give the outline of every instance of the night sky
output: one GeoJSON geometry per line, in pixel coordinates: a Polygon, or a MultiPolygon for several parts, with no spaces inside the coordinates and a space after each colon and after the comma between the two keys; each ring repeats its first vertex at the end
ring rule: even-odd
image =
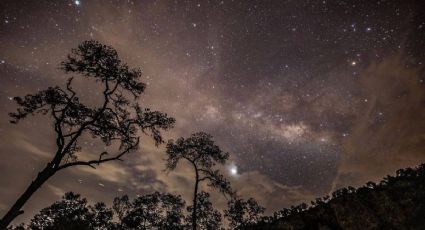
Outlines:
{"type": "MultiPolygon", "coordinates": [[[[50,159],[55,149],[53,128],[49,118],[41,116],[31,117],[17,125],[9,124],[8,113],[17,109],[11,97],[20,96],[56,85],[64,86],[66,77],[57,66],[81,41],[93,39],[115,47],[124,63],[143,69],[143,81],[148,85],[141,104],[167,113],[177,119],[175,128],[165,134],[165,139],[189,136],[192,132],[203,131],[212,134],[218,145],[231,154],[230,159],[222,169],[242,198],[254,197],[267,209],[267,213],[324,195],[343,186],[358,186],[370,180],[375,181],[399,168],[417,165],[425,161],[425,4],[421,1],[370,0],[354,1],[283,0],[279,1],[215,1],[57,0],[45,1],[1,0],[0,8],[0,215],[6,210],[50,159]]],[[[91,201],[103,201],[110,204],[115,196],[143,194],[156,191],[180,194],[189,202],[193,184],[191,169],[182,164],[175,172],[165,173],[165,145],[156,148],[149,137],[144,135],[140,150],[125,157],[125,161],[106,164],[95,170],[84,166],[63,171],[53,177],[32,197],[18,221],[26,220],[37,211],[58,199],[68,190],[80,193],[91,201]]],[[[88,103],[96,101],[95,87],[81,79],[75,79],[75,87],[88,103]]],[[[212,190],[215,205],[222,208],[227,200],[212,190]]],[[[88,138],[83,151],[102,147],[88,138]]]]}

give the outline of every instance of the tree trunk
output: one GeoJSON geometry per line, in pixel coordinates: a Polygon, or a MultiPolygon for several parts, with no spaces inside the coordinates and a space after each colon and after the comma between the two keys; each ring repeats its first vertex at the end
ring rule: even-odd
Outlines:
{"type": "Polygon", "coordinates": [[[197,214],[196,216],[197,208],[197,198],[198,192],[199,176],[197,170],[196,173],[196,179],[194,191],[193,207],[192,216],[192,229],[195,230],[197,229],[197,214]]]}
{"type": "Polygon", "coordinates": [[[45,182],[55,173],[55,169],[52,168],[51,163],[49,163],[42,171],[38,173],[37,177],[31,183],[24,193],[23,193],[10,209],[3,217],[0,221],[0,230],[2,230],[6,229],[13,220],[25,211],[21,210],[21,209],[24,205],[29,199],[42,185],[45,182]]]}

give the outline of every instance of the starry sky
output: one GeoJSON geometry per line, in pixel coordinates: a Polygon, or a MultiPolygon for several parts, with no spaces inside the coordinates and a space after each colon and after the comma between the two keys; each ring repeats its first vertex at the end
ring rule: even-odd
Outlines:
{"type": "MultiPolygon", "coordinates": [[[[175,128],[164,134],[165,138],[187,137],[193,132],[204,131],[213,135],[217,144],[230,153],[230,159],[221,169],[229,178],[241,197],[255,197],[267,209],[267,213],[324,195],[341,186],[357,186],[371,180],[377,180],[399,168],[417,165],[425,161],[425,15],[425,5],[419,1],[373,0],[353,1],[343,0],[221,1],[69,0],[47,1],[1,0],[0,8],[0,214],[5,211],[49,160],[55,148],[53,129],[48,117],[31,117],[18,125],[10,125],[7,113],[17,109],[11,98],[56,85],[63,86],[67,76],[58,69],[58,65],[74,47],[84,40],[94,39],[114,47],[123,61],[142,70],[147,89],[140,102],[148,107],[168,113],[177,120],[175,128]]],[[[92,201],[103,201],[110,204],[114,196],[143,194],[158,191],[180,194],[189,201],[192,190],[192,172],[183,164],[171,173],[164,172],[165,149],[163,145],[157,148],[148,137],[144,137],[140,150],[125,157],[125,162],[115,162],[93,169],[85,167],[72,168],[55,175],[31,199],[25,207],[26,212],[17,221],[27,221],[35,212],[58,199],[67,191],[78,192],[92,201]]],[[[94,86],[76,78],[74,87],[89,102],[95,101],[94,86]]],[[[83,154],[101,146],[87,138],[83,154]]],[[[212,191],[215,205],[222,208],[227,200],[212,191]]]]}

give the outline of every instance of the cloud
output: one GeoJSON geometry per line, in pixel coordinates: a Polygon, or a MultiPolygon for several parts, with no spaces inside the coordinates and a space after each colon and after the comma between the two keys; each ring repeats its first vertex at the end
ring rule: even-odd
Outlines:
{"type": "Polygon", "coordinates": [[[123,165],[120,165],[121,162],[110,162],[99,165],[95,169],[88,166],[77,166],[73,168],[74,172],[78,171],[78,174],[85,173],[91,174],[98,177],[100,179],[110,182],[120,183],[124,182],[129,175],[123,165]]]}
{"type": "MultiPolygon", "coordinates": [[[[138,163],[134,167],[135,170],[129,178],[133,178],[132,183],[133,188],[140,193],[145,193],[155,191],[168,192],[182,195],[185,200],[190,204],[192,199],[194,182],[194,177],[193,168],[184,161],[180,162],[177,168],[170,172],[165,172],[165,155],[162,149],[144,145],[141,151],[143,152],[140,156],[138,163]],[[139,175],[150,175],[147,177],[139,175]]],[[[229,161],[229,165],[219,166],[221,172],[227,176],[231,181],[233,188],[237,190],[239,196],[243,198],[253,197],[258,200],[261,204],[267,207],[269,215],[279,209],[310,200],[316,197],[314,194],[308,191],[302,186],[289,186],[271,179],[270,176],[264,174],[258,171],[246,171],[241,173],[234,177],[230,176],[227,168],[234,163],[229,161]]],[[[227,201],[218,191],[207,187],[205,183],[201,185],[202,190],[207,191],[211,193],[211,198],[217,208],[224,209],[227,201]]]]}
{"type": "Polygon", "coordinates": [[[259,203],[267,208],[267,213],[270,214],[285,207],[292,205],[298,204],[315,198],[314,194],[305,190],[302,186],[288,186],[277,182],[273,180],[268,176],[261,173],[257,171],[250,171],[242,174],[236,179],[231,182],[237,190],[238,195],[244,198],[252,197],[256,199],[259,203]]]}
{"type": "Polygon", "coordinates": [[[59,187],[51,184],[47,184],[47,186],[51,191],[52,193],[53,191],[53,194],[59,197],[61,197],[68,191],[66,191],[59,187]]]}
{"type": "Polygon", "coordinates": [[[41,149],[30,142],[22,139],[17,139],[16,141],[16,145],[17,145],[21,148],[26,150],[30,153],[35,155],[38,157],[47,158],[51,157],[51,154],[48,152],[41,149]]]}
{"type": "Polygon", "coordinates": [[[361,76],[361,82],[363,90],[363,98],[360,98],[361,107],[353,124],[350,135],[341,143],[343,152],[339,168],[339,175],[335,182],[334,187],[363,184],[369,180],[377,180],[382,177],[393,172],[397,169],[416,165],[425,160],[425,109],[424,105],[425,97],[424,85],[419,82],[423,69],[415,67],[409,67],[410,59],[401,53],[392,57],[388,57],[381,62],[370,65],[361,76]]]}

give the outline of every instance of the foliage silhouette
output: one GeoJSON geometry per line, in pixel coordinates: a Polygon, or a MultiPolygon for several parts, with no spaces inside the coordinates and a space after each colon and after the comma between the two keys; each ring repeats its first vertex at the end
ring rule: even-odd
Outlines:
{"type": "Polygon", "coordinates": [[[167,143],[167,148],[166,152],[168,156],[167,161],[167,169],[171,171],[175,169],[180,160],[185,160],[192,166],[195,174],[195,182],[194,189],[192,214],[191,221],[193,230],[197,229],[197,214],[196,210],[198,210],[197,204],[199,200],[198,195],[199,184],[204,181],[207,181],[209,186],[217,189],[224,194],[232,195],[233,193],[228,180],[216,170],[213,167],[218,163],[223,165],[230,155],[228,153],[224,152],[216,145],[212,139],[212,136],[203,132],[202,132],[192,134],[189,138],[180,138],[175,141],[171,140],[167,143]]]}
{"type": "Polygon", "coordinates": [[[184,220],[183,209],[185,206],[184,200],[179,196],[175,196],[171,194],[162,194],[158,192],[137,197],[131,202],[129,201],[128,196],[118,197],[114,199],[113,206],[114,211],[116,212],[120,221],[119,225],[120,229],[183,229],[184,220]]]}
{"type": "Polygon", "coordinates": [[[246,201],[242,199],[232,198],[228,203],[228,209],[224,211],[224,216],[228,219],[230,228],[236,228],[253,224],[259,221],[261,217],[265,210],[265,208],[261,206],[257,203],[255,199],[250,198],[246,201]]]}
{"type": "MultiPolygon", "coordinates": [[[[423,216],[425,212],[425,164],[414,169],[409,168],[398,170],[395,176],[387,176],[379,183],[368,182],[365,186],[355,189],[351,187],[340,189],[334,192],[332,197],[317,198],[310,206],[302,204],[276,212],[272,217],[260,217],[264,209],[253,199],[244,200],[234,198],[228,202],[228,209],[223,211],[228,220],[230,229],[403,229],[422,229],[425,224],[423,216]]],[[[97,230],[102,229],[118,230],[139,229],[192,229],[192,214],[194,210],[193,205],[186,208],[190,215],[184,216],[183,212],[185,204],[181,197],[168,194],[162,194],[157,192],[135,198],[131,203],[126,195],[115,199],[113,207],[118,222],[112,221],[112,210],[99,203],[92,206],[87,204],[86,200],[73,193],[67,193],[63,199],[44,209],[32,219],[27,229],[24,225],[9,228],[10,230],[37,229],[43,230],[54,229],[66,230],[77,229],[97,230]]],[[[223,229],[223,220],[220,212],[213,207],[208,193],[200,192],[197,196],[197,217],[196,228],[201,229],[223,229]]]]}
{"type": "Polygon", "coordinates": [[[104,203],[97,203],[93,206],[87,204],[87,200],[85,198],[81,198],[80,195],[70,192],[65,194],[62,200],[55,203],[48,207],[41,210],[40,213],[34,216],[29,225],[29,229],[36,230],[54,230],[77,229],[83,230],[100,229],[105,229],[111,226],[113,213],[111,209],[107,208],[104,203]]]}
{"type": "MultiPolygon", "coordinates": [[[[27,226],[23,224],[15,227],[11,226],[7,230],[72,230],[78,229],[85,230],[135,230],[139,229],[178,230],[192,229],[192,223],[191,214],[193,211],[193,205],[186,208],[185,202],[180,196],[164,193],[157,192],[136,197],[131,202],[127,195],[120,197],[116,197],[113,202],[112,208],[108,208],[102,203],[97,203],[93,205],[89,205],[86,199],[77,194],[69,192],[63,196],[62,200],[55,202],[35,215],[27,226]]],[[[216,209],[215,209],[210,201],[210,195],[205,192],[200,192],[197,197],[197,229],[208,230],[223,229],[222,214],[216,209]]]]}
{"type": "Polygon", "coordinates": [[[368,182],[366,185],[356,189],[352,187],[342,188],[332,193],[332,198],[328,196],[323,198],[319,198],[312,202],[309,208],[305,203],[288,209],[284,209],[275,213],[273,217],[268,217],[264,218],[256,224],[242,228],[240,229],[355,229],[422,229],[425,224],[424,214],[425,212],[425,163],[414,169],[410,168],[398,170],[395,176],[387,176],[379,183],[368,182]]]}
{"type": "MultiPolygon", "coordinates": [[[[220,212],[214,208],[212,204],[209,199],[210,195],[206,192],[200,192],[196,197],[197,201],[196,202],[196,209],[192,208],[195,206],[189,206],[187,209],[189,213],[196,213],[197,218],[195,223],[197,229],[206,230],[214,230],[221,229],[222,221],[222,217],[220,212]]],[[[193,223],[192,216],[187,216],[187,223],[193,223]]]]}
{"type": "Polygon", "coordinates": [[[136,101],[145,90],[145,84],[139,81],[142,73],[139,69],[130,69],[127,65],[122,63],[114,49],[95,41],[85,41],[72,51],[65,61],[61,63],[61,69],[67,73],[78,74],[86,78],[95,80],[103,89],[99,92],[102,102],[100,106],[91,106],[82,103],[72,87],[73,77],[67,79],[66,88],[50,87],[35,94],[14,98],[19,107],[16,113],[10,113],[12,123],[16,123],[30,115],[38,114],[49,115],[53,121],[53,125],[56,136],[56,150],[51,160],[42,171],[38,173],[35,179],[0,221],[0,229],[6,228],[15,217],[23,213],[21,209],[26,202],[39,187],[58,171],[69,167],[81,165],[92,167],[109,161],[120,160],[124,155],[137,149],[139,144],[138,130],[153,137],[157,145],[163,142],[160,131],[170,129],[173,125],[175,120],[160,112],[142,108],[136,101]],[[119,150],[113,154],[106,151],[99,153],[97,157],[90,160],[79,160],[79,155],[81,148],[79,142],[84,134],[88,134],[95,138],[99,138],[107,147],[115,143],[119,145],[119,150]]]}

